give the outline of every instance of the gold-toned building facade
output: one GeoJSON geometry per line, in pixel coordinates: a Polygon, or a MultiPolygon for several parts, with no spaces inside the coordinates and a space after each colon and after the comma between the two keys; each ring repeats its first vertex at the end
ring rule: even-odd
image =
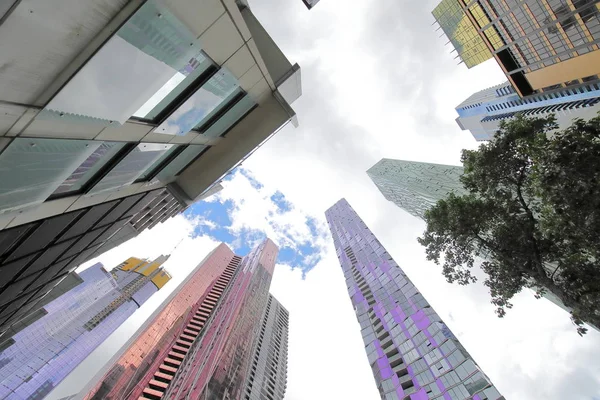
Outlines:
{"type": "MultiPolygon", "coordinates": [[[[525,96],[598,81],[600,73],[600,1],[588,0],[444,0],[438,8],[447,2],[458,5],[495,58],[520,96],[525,96]]],[[[454,5],[448,9],[453,10],[454,5]]]]}

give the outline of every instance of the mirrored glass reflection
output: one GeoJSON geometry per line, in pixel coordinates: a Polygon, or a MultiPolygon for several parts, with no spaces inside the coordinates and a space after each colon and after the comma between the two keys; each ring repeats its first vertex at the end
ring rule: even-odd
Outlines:
{"type": "Polygon", "coordinates": [[[213,64],[203,53],[197,40],[184,24],[175,17],[166,6],[155,0],[148,0],[103,47],[98,51],[48,104],[45,110],[59,114],[64,118],[76,119],[82,123],[86,119],[124,123],[133,115],[143,118],[152,119],[162,112],[183,90],[209,67],[213,64]]]}
{"type": "Polygon", "coordinates": [[[233,75],[225,69],[221,69],[164,121],[154,132],[158,133],[176,135],[184,135],[207,118],[210,114],[219,110],[228,104],[241,90],[237,81],[233,75]]]}
{"type": "Polygon", "coordinates": [[[174,145],[169,144],[141,143],[128,154],[105,176],[88,193],[93,194],[118,188],[132,183],[142,175],[146,169],[150,166],[174,145]]]}

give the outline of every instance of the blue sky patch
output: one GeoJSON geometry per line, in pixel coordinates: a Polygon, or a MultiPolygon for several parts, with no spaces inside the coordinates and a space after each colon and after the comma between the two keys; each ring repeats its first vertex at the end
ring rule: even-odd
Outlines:
{"type": "Polygon", "coordinates": [[[228,200],[223,203],[217,202],[211,202],[201,201],[194,204],[184,213],[185,217],[191,220],[196,218],[200,218],[200,222],[196,226],[194,232],[194,236],[207,235],[221,242],[230,243],[236,238],[229,232],[232,222],[229,215],[234,206],[232,200],[228,200]]]}
{"type": "Polygon", "coordinates": [[[252,186],[253,188],[257,189],[261,189],[265,186],[257,180],[251,173],[243,168],[240,168],[236,169],[235,173],[239,173],[246,177],[252,186]]]}
{"type": "Polygon", "coordinates": [[[271,201],[276,205],[278,209],[278,213],[284,213],[292,210],[293,208],[292,204],[288,201],[286,200],[284,194],[279,191],[278,191],[270,197],[271,201]]]}
{"type": "MultiPolygon", "coordinates": [[[[196,224],[193,235],[206,235],[220,242],[226,243],[238,254],[244,256],[255,246],[265,238],[265,233],[259,230],[246,227],[237,233],[232,230],[233,223],[231,215],[238,202],[238,207],[244,207],[243,199],[235,200],[229,199],[222,201],[218,194],[209,201],[201,201],[194,204],[185,212],[184,216],[196,224]]],[[[316,244],[320,236],[318,226],[318,221],[314,218],[306,216],[306,224],[311,234],[311,239],[303,241],[299,240],[286,231],[281,231],[276,222],[273,218],[294,211],[294,205],[287,200],[282,192],[277,191],[264,201],[271,201],[276,209],[276,213],[269,211],[267,218],[272,228],[278,233],[285,243],[280,243],[280,249],[278,263],[289,265],[292,268],[301,268],[303,276],[315,266],[320,259],[321,250],[316,244]]],[[[225,182],[232,182],[234,177],[241,175],[248,181],[255,190],[259,191],[264,188],[263,184],[256,179],[250,172],[242,168],[238,168],[226,177],[225,182]]]]}

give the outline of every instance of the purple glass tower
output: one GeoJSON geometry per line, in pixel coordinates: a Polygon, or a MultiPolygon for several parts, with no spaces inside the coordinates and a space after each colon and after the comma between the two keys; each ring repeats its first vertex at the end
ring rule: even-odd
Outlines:
{"type": "Polygon", "coordinates": [[[130,258],[109,273],[99,262],[79,274],[82,283],[46,305],[43,309],[45,315],[10,338],[0,344],[0,399],[29,400],[37,400],[43,398],[147,300],[170,280],[169,274],[164,271],[161,265],[168,257],[162,256],[151,262],[135,258],[130,258]]]}
{"type": "Polygon", "coordinates": [[[449,400],[499,400],[504,399],[468,353],[352,208],[343,198],[327,211],[326,215],[338,257],[346,279],[348,290],[360,324],[369,362],[382,399],[389,400],[426,400],[430,399],[449,400]]]}

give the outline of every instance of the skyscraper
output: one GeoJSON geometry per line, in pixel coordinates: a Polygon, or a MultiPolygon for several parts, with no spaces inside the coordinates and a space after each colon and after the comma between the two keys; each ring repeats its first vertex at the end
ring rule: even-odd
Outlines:
{"type": "Polygon", "coordinates": [[[438,164],[399,160],[382,159],[366,172],[387,200],[392,202],[412,215],[419,218],[424,219],[424,212],[439,200],[446,197],[450,193],[463,194],[465,190],[459,180],[464,170],[461,166],[451,166],[438,164]]]}
{"type": "Polygon", "coordinates": [[[258,342],[254,350],[250,375],[246,382],[246,387],[244,400],[283,400],[286,390],[289,313],[273,296],[269,294],[269,298],[263,318],[258,342]]]}
{"type": "Polygon", "coordinates": [[[169,274],[165,272],[161,266],[168,257],[162,256],[151,262],[134,258],[130,258],[109,272],[99,262],[78,275],[84,281],[48,304],[42,309],[45,315],[3,342],[0,346],[0,399],[42,399],[98,346],[147,300],[170,280],[169,274]]]}
{"type": "Polygon", "coordinates": [[[327,211],[326,215],[338,257],[346,279],[348,291],[355,309],[366,351],[381,398],[387,400],[463,399],[478,400],[495,400],[504,399],[454,335],[350,206],[346,200],[342,199],[327,211]]]}
{"type": "Polygon", "coordinates": [[[550,93],[543,93],[520,98],[509,82],[502,84],[477,92],[457,106],[456,110],[459,115],[456,121],[460,128],[464,130],[469,130],[476,140],[491,140],[498,129],[500,122],[510,119],[518,113],[533,117],[546,117],[553,113],[560,130],[569,127],[575,118],[581,118],[585,120],[595,117],[600,110],[600,83],[587,83],[574,87],[558,89],[550,93]]]}
{"type": "Polygon", "coordinates": [[[492,54],[483,40],[467,16],[457,0],[442,0],[432,13],[437,22],[452,44],[457,53],[457,57],[469,68],[470,68],[492,58],[492,54]]]}
{"type": "Polygon", "coordinates": [[[35,303],[81,263],[167,219],[217,190],[220,180],[284,125],[298,123],[291,105],[301,94],[301,67],[290,62],[255,17],[246,2],[239,1],[153,0],[128,1],[108,0],[55,0],[55,8],[69,11],[61,13],[47,7],[47,0],[9,1],[0,6],[0,52],[3,60],[10,60],[0,75],[0,271],[3,279],[0,285],[0,334],[35,307],[35,303]]]}
{"type": "Polygon", "coordinates": [[[497,61],[518,95],[522,97],[588,82],[598,82],[600,71],[600,2],[596,0],[484,0],[476,1],[454,0],[463,10],[464,14],[470,21],[497,61]]]}
{"type": "Polygon", "coordinates": [[[269,399],[282,399],[285,387],[286,368],[287,313],[273,300],[269,301],[268,291],[278,252],[277,246],[267,238],[244,258],[235,255],[225,244],[219,245],[192,273],[99,374],[80,394],[86,399],[101,399],[144,398],[148,399],[179,398],[184,392],[192,398],[216,398],[249,399],[257,391],[261,393],[265,383],[269,399]]]}

